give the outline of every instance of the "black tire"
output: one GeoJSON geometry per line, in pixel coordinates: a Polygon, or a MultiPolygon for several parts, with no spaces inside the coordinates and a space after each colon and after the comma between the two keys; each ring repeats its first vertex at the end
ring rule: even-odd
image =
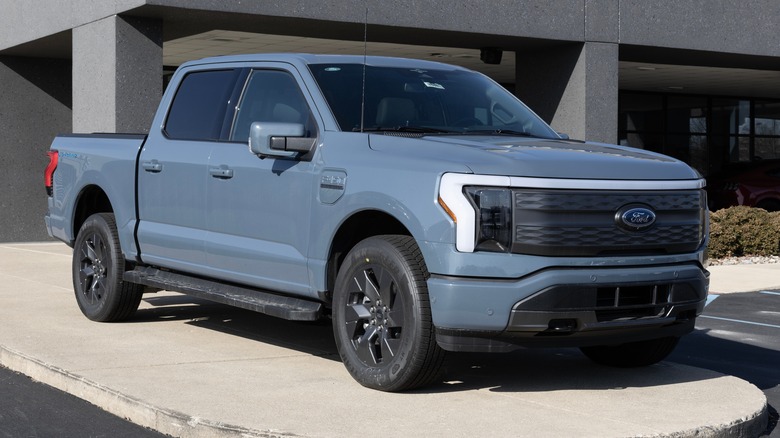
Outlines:
{"type": "Polygon", "coordinates": [[[581,347],[581,350],[587,357],[598,364],[616,367],[625,368],[648,366],[656,363],[666,358],[674,349],[679,341],[679,337],[667,337],[664,338],[635,342],[612,346],[581,347]]]}
{"type": "Polygon", "coordinates": [[[427,290],[426,280],[429,275],[420,251],[414,240],[407,236],[374,236],[361,241],[347,255],[340,269],[336,280],[333,303],[333,326],[337,347],[344,365],[355,380],[365,387],[386,391],[403,391],[427,385],[437,378],[444,358],[444,351],[436,343],[427,290]]]}
{"type": "Polygon", "coordinates": [[[125,261],[121,251],[117,230],[113,214],[107,213],[99,213],[91,216],[84,222],[78,233],[74,246],[72,269],[75,296],[82,313],[91,320],[102,322],[120,321],[131,317],[138,308],[143,292],[142,286],[121,280],[125,269],[125,261]]]}

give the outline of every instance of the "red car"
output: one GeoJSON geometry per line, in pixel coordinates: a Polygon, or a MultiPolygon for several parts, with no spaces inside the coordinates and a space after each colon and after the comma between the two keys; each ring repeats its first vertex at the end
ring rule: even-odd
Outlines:
{"type": "Polygon", "coordinates": [[[710,210],[714,211],[723,208],[740,205],[762,208],[768,211],[780,211],[780,159],[741,166],[735,166],[721,173],[708,178],[707,187],[710,210]]]}

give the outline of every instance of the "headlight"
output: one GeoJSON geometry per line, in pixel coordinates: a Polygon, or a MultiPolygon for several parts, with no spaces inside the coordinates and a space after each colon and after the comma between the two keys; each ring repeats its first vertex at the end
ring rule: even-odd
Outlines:
{"type": "Polygon", "coordinates": [[[475,249],[480,250],[499,252],[510,252],[512,243],[512,201],[511,190],[503,188],[473,187],[465,187],[464,189],[476,212],[475,249]]]}
{"type": "Polygon", "coordinates": [[[486,243],[479,249],[489,249],[495,251],[506,251],[500,245],[506,248],[511,240],[507,238],[512,234],[500,231],[510,229],[504,224],[511,219],[511,215],[507,213],[512,211],[510,190],[511,178],[507,176],[481,175],[450,173],[446,173],[441,176],[439,191],[438,202],[442,209],[452,220],[455,226],[455,242],[457,251],[469,253],[477,249],[477,243],[486,243]],[[491,241],[497,242],[493,244],[487,243],[491,241]],[[483,207],[486,214],[482,215],[483,207]],[[483,215],[485,220],[481,220],[483,215]]]}

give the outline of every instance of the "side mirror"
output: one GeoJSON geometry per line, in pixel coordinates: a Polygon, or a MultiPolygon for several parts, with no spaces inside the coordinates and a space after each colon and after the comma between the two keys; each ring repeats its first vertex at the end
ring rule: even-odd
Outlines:
{"type": "Polygon", "coordinates": [[[565,140],[569,140],[570,138],[568,134],[564,133],[556,132],[561,139],[565,140]]]}
{"type": "Polygon", "coordinates": [[[253,154],[261,156],[286,157],[292,157],[300,153],[307,153],[311,151],[317,139],[304,137],[305,130],[303,124],[293,123],[261,122],[255,122],[251,124],[249,136],[249,149],[253,154]]]}

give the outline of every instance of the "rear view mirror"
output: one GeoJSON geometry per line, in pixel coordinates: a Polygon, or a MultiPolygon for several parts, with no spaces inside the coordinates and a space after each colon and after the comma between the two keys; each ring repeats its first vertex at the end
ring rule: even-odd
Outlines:
{"type": "Polygon", "coordinates": [[[293,123],[261,122],[255,122],[251,124],[249,135],[249,149],[253,154],[261,156],[286,157],[292,157],[300,153],[307,153],[311,151],[315,142],[315,138],[304,137],[305,131],[303,124],[293,123]]]}

